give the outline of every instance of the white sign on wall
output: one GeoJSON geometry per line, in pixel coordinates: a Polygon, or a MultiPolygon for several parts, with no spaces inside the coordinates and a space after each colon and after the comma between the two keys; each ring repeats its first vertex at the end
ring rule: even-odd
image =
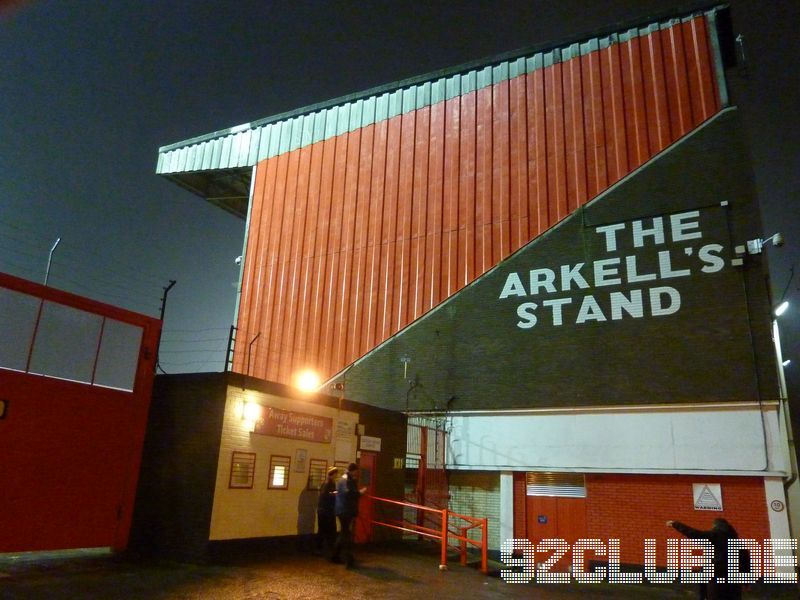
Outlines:
{"type": "Polygon", "coordinates": [[[381,450],[381,438],[377,437],[367,436],[360,436],[360,449],[363,450],[378,452],[381,450]]]}
{"type": "Polygon", "coordinates": [[[508,273],[498,299],[517,302],[517,328],[530,329],[541,323],[556,327],[594,322],[618,321],[622,319],[667,316],[677,313],[681,307],[681,295],[677,288],[667,284],[697,274],[712,274],[724,269],[723,246],[716,243],[703,243],[699,209],[682,213],[595,227],[594,232],[602,238],[606,256],[590,263],[582,262],[508,273]],[[657,266],[648,270],[642,266],[642,253],[657,253],[657,266]],[[627,236],[634,247],[631,254],[618,257],[620,243],[627,236]],[[606,287],[623,286],[638,286],[634,289],[603,292],[606,287]],[[593,285],[594,291],[588,294],[582,290],[589,290],[593,285]]]}
{"type": "Polygon", "coordinates": [[[705,483],[694,483],[693,488],[694,510],[723,511],[721,488],[721,484],[705,483]]]}

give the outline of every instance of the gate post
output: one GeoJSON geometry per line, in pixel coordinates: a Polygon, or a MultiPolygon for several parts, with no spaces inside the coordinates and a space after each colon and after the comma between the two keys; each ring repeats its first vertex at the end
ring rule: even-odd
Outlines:
{"type": "Polygon", "coordinates": [[[439,569],[442,570],[447,570],[447,550],[448,528],[448,509],[442,509],[442,517],[441,534],[442,538],[441,547],[441,555],[439,569]]]}

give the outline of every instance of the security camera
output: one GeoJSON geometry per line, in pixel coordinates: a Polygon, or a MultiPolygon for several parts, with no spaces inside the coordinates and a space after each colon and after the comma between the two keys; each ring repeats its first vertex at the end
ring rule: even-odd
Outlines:
{"type": "Polygon", "coordinates": [[[241,265],[243,258],[241,255],[237,257],[236,257],[234,261],[236,265],[241,265]]]}

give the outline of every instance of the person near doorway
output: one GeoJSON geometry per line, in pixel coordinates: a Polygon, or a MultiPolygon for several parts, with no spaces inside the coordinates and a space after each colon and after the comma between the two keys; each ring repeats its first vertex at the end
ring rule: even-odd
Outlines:
{"type": "Polygon", "coordinates": [[[327,471],[326,480],[320,485],[317,509],[317,552],[332,555],[336,539],[336,523],[335,508],[336,486],[335,478],[338,472],[337,467],[332,467],[327,471]]]}
{"type": "Polygon", "coordinates": [[[359,497],[366,492],[366,487],[358,488],[359,469],[356,463],[349,463],[346,474],[337,482],[335,498],[335,512],[339,522],[340,532],[331,558],[332,562],[344,562],[348,568],[352,568],[355,564],[352,552],[353,528],[358,512],[359,497]]]}
{"type": "MultiPolygon", "coordinates": [[[[700,585],[699,597],[711,600],[740,600],[742,596],[742,584],[736,583],[721,583],[716,580],[721,577],[727,578],[728,572],[728,544],[729,540],[738,538],[738,534],[732,525],[725,519],[717,518],[713,522],[711,530],[702,530],[696,529],[677,521],[667,521],[666,525],[675,529],[685,536],[692,539],[706,539],[712,544],[714,553],[713,562],[713,577],[708,583],[700,585]]],[[[750,572],[750,560],[749,553],[745,550],[741,550],[739,565],[740,572],[750,572]]]]}

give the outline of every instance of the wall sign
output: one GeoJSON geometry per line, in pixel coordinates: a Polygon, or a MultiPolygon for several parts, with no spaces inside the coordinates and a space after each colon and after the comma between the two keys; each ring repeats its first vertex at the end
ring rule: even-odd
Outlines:
{"type": "Polygon", "coordinates": [[[721,488],[721,484],[703,483],[694,483],[693,488],[694,509],[698,510],[719,511],[723,511],[721,488]]]}
{"type": "Polygon", "coordinates": [[[377,437],[367,436],[360,436],[360,449],[363,450],[378,452],[381,450],[381,438],[377,437]]]}
{"type": "Polygon", "coordinates": [[[292,439],[297,439],[311,442],[330,443],[332,439],[333,425],[333,419],[310,414],[288,411],[270,407],[260,406],[260,416],[255,420],[254,433],[292,439]]]}
{"type": "Polygon", "coordinates": [[[307,449],[298,448],[295,452],[294,468],[294,472],[305,473],[307,464],[308,453],[307,449]]]}
{"type": "Polygon", "coordinates": [[[595,227],[594,234],[605,255],[595,261],[535,268],[525,272],[508,272],[499,295],[499,301],[517,301],[515,326],[521,329],[531,329],[539,323],[556,327],[637,318],[667,316],[677,313],[681,307],[681,294],[673,284],[696,274],[709,274],[721,271],[726,263],[722,255],[724,248],[721,244],[704,242],[699,209],[681,213],[595,227]],[[628,290],[608,290],[620,286],[628,290]]]}

